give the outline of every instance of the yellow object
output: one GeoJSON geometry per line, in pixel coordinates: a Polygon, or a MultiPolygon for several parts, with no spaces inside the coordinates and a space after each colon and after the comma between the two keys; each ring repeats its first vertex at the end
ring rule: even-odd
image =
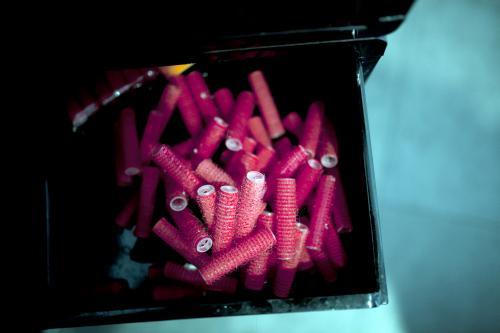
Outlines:
{"type": "Polygon", "coordinates": [[[173,76],[177,76],[181,74],[188,69],[194,65],[194,63],[189,63],[191,64],[186,64],[167,66],[159,67],[160,71],[168,78],[173,76]]]}

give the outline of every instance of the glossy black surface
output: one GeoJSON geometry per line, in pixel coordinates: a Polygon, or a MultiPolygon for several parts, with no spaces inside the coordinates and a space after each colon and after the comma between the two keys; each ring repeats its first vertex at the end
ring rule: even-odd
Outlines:
{"type": "Polygon", "coordinates": [[[64,61],[72,62],[75,54],[80,59],[115,67],[126,66],[143,67],[176,63],[196,62],[205,55],[225,53],[240,49],[253,50],[271,46],[283,46],[358,40],[387,35],[399,27],[412,4],[413,0],[383,0],[379,1],[361,0],[345,1],[273,2],[268,1],[234,2],[229,4],[224,2],[168,2],[166,6],[148,7],[147,11],[137,10],[132,17],[112,16],[97,9],[82,6],[81,10],[91,10],[92,24],[86,19],[73,17],[64,21],[65,29],[73,32],[74,37],[63,41],[68,52],[64,54],[64,61]]]}

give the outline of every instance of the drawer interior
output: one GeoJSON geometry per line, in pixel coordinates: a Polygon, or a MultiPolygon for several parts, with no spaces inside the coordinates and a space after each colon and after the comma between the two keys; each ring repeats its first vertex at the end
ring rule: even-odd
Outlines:
{"type": "MultiPolygon", "coordinates": [[[[358,80],[360,62],[354,47],[347,45],[333,47],[325,45],[256,51],[241,51],[219,56],[215,54],[203,58],[192,68],[208,74],[206,80],[212,92],[221,87],[231,87],[234,93],[250,89],[247,79],[248,72],[259,69],[265,74],[281,115],[296,111],[304,118],[309,104],[315,100],[324,101],[326,117],[334,124],[339,144],[339,167],[353,224],[353,232],[341,235],[348,258],[348,266],[339,273],[337,282],[328,285],[316,272],[300,272],[296,279],[293,298],[277,302],[268,288],[259,293],[251,293],[240,288],[233,296],[209,294],[201,298],[158,302],[151,299],[150,286],[144,271],[145,264],[161,262],[168,258],[179,260],[155,235],[145,241],[128,236],[114,224],[114,218],[127,199],[139,187],[137,181],[129,188],[119,188],[115,184],[113,124],[123,106],[132,106],[135,111],[140,136],[150,110],[154,108],[167,81],[161,76],[132,94],[101,110],[76,132],[71,131],[71,123],[62,121],[52,125],[65,127],[48,129],[60,133],[44,186],[47,204],[46,225],[44,232],[44,271],[49,306],[45,310],[47,321],[59,326],[99,323],[222,315],[293,311],[336,307],[334,302],[322,302],[340,296],[372,293],[380,290],[377,256],[378,246],[368,180],[370,172],[367,168],[367,138],[362,97],[363,82],[358,80]],[[94,288],[121,274],[135,287],[111,294],[93,293],[94,288]],[[134,263],[118,259],[129,255],[134,263]]],[[[161,142],[172,144],[180,142],[187,138],[184,125],[176,112],[165,131],[161,142]]],[[[68,82],[68,90],[84,82],[91,84],[94,73],[86,71],[72,77],[73,82],[68,82]]],[[[162,195],[159,194],[154,221],[165,214],[162,195]]]]}

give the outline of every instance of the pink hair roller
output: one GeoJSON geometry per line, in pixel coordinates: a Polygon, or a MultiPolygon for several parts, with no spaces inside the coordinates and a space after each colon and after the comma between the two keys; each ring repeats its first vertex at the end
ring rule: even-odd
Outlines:
{"type": "Polygon", "coordinates": [[[123,294],[125,292],[129,291],[129,286],[127,281],[123,279],[108,279],[97,283],[93,283],[90,285],[87,284],[83,286],[79,286],[78,293],[80,296],[84,296],[89,299],[92,297],[101,297],[104,295],[108,296],[112,295],[123,294]]]}
{"type": "Polygon", "coordinates": [[[139,146],[136,127],[135,112],[130,108],[126,108],[121,111],[118,122],[119,121],[121,141],[121,154],[123,161],[124,173],[129,176],[133,176],[139,174],[141,170],[140,168],[141,164],[140,161],[139,146]]]}
{"type": "Polygon", "coordinates": [[[299,170],[296,177],[297,183],[297,205],[299,208],[303,206],[318,182],[324,170],[318,160],[313,159],[309,159],[307,163],[299,170]]]}
{"type": "Polygon", "coordinates": [[[216,253],[226,249],[231,246],[235,234],[238,197],[238,190],[233,186],[226,185],[221,186],[217,194],[215,211],[214,222],[211,230],[213,235],[213,252],[216,253]]]}
{"type": "Polygon", "coordinates": [[[202,213],[203,218],[205,222],[209,228],[212,226],[214,218],[215,213],[216,191],[214,185],[204,185],[199,187],[197,191],[197,195],[196,200],[200,209],[202,213]]]}
{"type": "Polygon", "coordinates": [[[232,178],[236,180],[239,185],[248,171],[257,169],[258,160],[257,156],[252,153],[257,145],[257,142],[253,139],[249,137],[245,137],[242,146],[242,150],[234,153],[226,164],[226,169],[232,178]]]}
{"type": "Polygon", "coordinates": [[[281,260],[289,260],[293,258],[295,254],[295,237],[297,212],[296,199],[296,183],[294,178],[278,178],[276,181],[275,191],[276,189],[274,209],[276,222],[277,246],[277,257],[281,260]]]}
{"type": "Polygon", "coordinates": [[[315,266],[314,265],[314,264],[311,257],[308,252],[307,248],[304,247],[303,251],[302,251],[301,255],[297,269],[299,271],[308,270],[315,266]]]}
{"type": "Polygon", "coordinates": [[[299,222],[296,223],[295,240],[295,251],[294,256],[291,260],[282,262],[283,267],[292,268],[297,268],[305,248],[305,244],[308,236],[309,230],[308,226],[299,222]]]}
{"type": "Polygon", "coordinates": [[[280,159],[284,157],[292,151],[293,147],[292,143],[288,137],[281,137],[274,145],[274,147],[277,152],[280,159]]]}
{"type": "Polygon", "coordinates": [[[193,287],[175,286],[165,286],[161,285],[154,287],[152,292],[153,296],[152,296],[155,301],[164,301],[180,299],[191,297],[200,296],[202,295],[200,291],[192,288],[193,287]]]}
{"type": "Polygon", "coordinates": [[[208,124],[207,126],[201,134],[197,145],[193,151],[193,158],[192,163],[195,168],[202,160],[212,157],[218,148],[221,142],[223,141],[228,125],[222,118],[218,117],[214,117],[208,124]]]}
{"type": "Polygon", "coordinates": [[[236,226],[236,238],[246,237],[254,228],[258,218],[262,211],[262,200],[266,190],[266,186],[265,175],[256,171],[248,171],[243,180],[239,196],[238,209],[236,226]]]}
{"type": "Polygon", "coordinates": [[[248,121],[248,129],[250,133],[257,142],[264,146],[271,146],[272,144],[271,140],[263,122],[261,117],[257,116],[253,117],[251,117],[248,121]]]}
{"type": "Polygon", "coordinates": [[[198,267],[201,267],[209,262],[210,258],[206,253],[199,253],[194,249],[189,247],[183,239],[179,233],[178,229],[168,222],[165,218],[161,218],[153,227],[153,232],[169,246],[180,255],[189,262],[193,264],[198,267]]]}
{"type": "MultiPolygon", "coordinates": [[[[259,291],[263,289],[266,280],[269,267],[269,263],[272,252],[272,247],[265,252],[261,254],[251,261],[246,268],[244,272],[244,284],[245,288],[250,290],[259,291]]],[[[258,220],[257,225],[272,229],[273,223],[273,213],[265,211],[259,216],[258,220]]]]}
{"type": "Polygon", "coordinates": [[[230,176],[233,179],[239,184],[242,176],[243,169],[242,162],[242,158],[245,153],[244,149],[233,153],[229,161],[227,162],[225,166],[225,170],[230,176]]]}
{"type": "Polygon", "coordinates": [[[243,167],[243,173],[245,174],[248,172],[256,169],[258,164],[258,159],[256,155],[248,152],[244,152],[243,156],[241,158],[241,164],[243,167]]]}
{"type": "Polygon", "coordinates": [[[117,122],[114,127],[115,137],[115,170],[116,182],[117,186],[121,187],[125,187],[131,185],[133,181],[132,176],[125,174],[124,161],[122,149],[121,136],[119,125],[117,122]]]}
{"type": "Polygon", "coordinates": [[[268,146],[261,146],[257,151],[257,159],[258,161],[256,170],[259,171],[266,171],[268,166],[276,155],[276,152],[272,147],[268,146]]]}
{"type": "Polygon", "coordinates": [[[207,85],[201,73],[197,71],[193,71],[186,76],[187,82],[189,86],[190,90],[198,108],[202,115],[205,120],[209,121],[220,114],[219,113],[212,99],[212,97],[207,85]]]}
{"type": "Polygon", "coordinates": [[[132,217],[136,210],[137,210],[138,204],[138,197],[137,195],[133,195],[126,203],[122,210],[120,212],[116,217],[115,221],[116,225],[117,225],[122,228],[126,228],[130,226],[132,221],[132,217]]]}
{"type": "Polygon", "coordinates": [[[252,93],[248,91],[242,91],[238,96],[234,107],[233,114],[229,123],[227,133],[227,137],[225,144],[228,149],[232,151],[238,151],[242,149],[243,145],[243,141],[246,136],[247,130],[247,125],[248,121],[252,115],[255,105],[254,97],[252,93]]]}
{"type": "Polygon", "coordinates": [[[157,188],[160,176],[160,172],[158,168],[152,167],[144,167],[143,169],[139,200],[137,223],[134,232],[135,235],[140,238],[147,238],[151,231],[151,225],[154,209],[157,188]]]}
{"type": "Polygon", "coordinates": [[[268,184],[269,189],[264,197],[264,201],[270,200],[274,194],[274,185],[275,179],[280,178],[285,178],[292,177],[297,169],[304,163],[307,161],[308,157],[307,153],[303,147],[299,145],[291,151],[282,159],[270,168],[268,184]]]}
{"type": "MultiPolygon", "coordinates": [[[[268,267],[269,275],[274,275],[276,268],[277,265],[280,260],[278,259],[276,246],[272,248],[272,252],[269,259],[268,263],[268,267]]],[[[274,232],[275,234],[277,233],[275,232],[274,232]]]]}
{"type": "Polygon", "coordinates": [[[291,260],[287,261],[280,261],[277,268],[273,288],[273,292],[277,297],[284,298],[288,297],[292,286],[300,259],[302,253],[305,247],[305,242],[307,237],[308,231],[308,227],[302,224],[298,223],[297,224],[295,236],[295,255],[291,260]]]}
{"type": "MultiPolygon", "coordinates": [[[[301,254],[298,265],[297,270],[300,271],[311,269],[313,266],[314,268],[314,263],[309,253],[309,251],[305,245],[304,248],[301,254]]],[[[309,224],[309,220],[307,217],[302,216],[300,219],[301,223],[307,225],[309,224]]]]}
{"type": "Polygon", "coordinates": [[[267,207],[267,203],[265,202],[261,202],[261,207],[260,211],[263,212],[264,212],[264,211],[267,207]]]}
{"type": "Polygon", "coordinates": [[[252,138],[247,136],[243,139],[242,143],[241,148],[239,151],[235,151],[227,150],[223,152],[226,153],[229,158],[227,158],[223,156],[221,156],[221,160],[223,163],[230,164],[235,162],[233,161],[239,161],[239,160],[244,151],[245,152],[253,153],[258,144],[259,143],[252,138]]]}
{"type": "Polygon", "coordinates": [[[336,132],[335,130],[332,122],[327,121],[325,124],[326,133],[328,133],[330,139],[336,151],[338,152],[339,150],[338,142],[336,132]]]}
{"type": "Polygon", "coordinates": [[[145,164],[149,162],[151,158],[151,150],[154,145],[159,143],[159,141],[173,113],[181,92],[179,88],[173,85],[169,84],[164,89],[157,107],[157,111],[151,111],[143,135],[140,148],[141,150],[141,161],[145,164]]]}
{"type": "Polygon", "coordinates": [[[265,122],[270,136],[273,139],[280,137],[286,132],[281,122],[280,116],[275,104],[264,75],[261,71],[255,71],[249,74],[248,79],[256,98],[260,111],[265,122]]]}
{"type": "Polygon", "coordinates": [[[327,225],[325,244],[325,249],[328,256],[335,268],[341,268],[345,266],[347,261],[346,253],[342,245],[341,239],[331,224],[327,225]]]}
{"type": "Polygon", "coordinates": [[[234,105],[234,98],[232,92],[227,88],[222,88],[218,90],[217,90],[214,95],[215,102],[219,109],[222,117],[226,120],[229,120],[231,117],[231,113],[233,109],[234,105]]]}
{"type": "Polygon", "coordinates": [[[206,285],[206,284],[199,273],[198,269],[190,264],[182,265],[172,262],[167,262],[164,267],[163,274],[166,278],[190,284],[194,286],[203,288],[210,291],[223,292],[221,293],[234,294],[236,291],[238,282],[236,279],[227,277],[222,278],[216,282],[211,285],[206,285]]]}
{"type": "Polygon", "coordinates": [[[273,246],[276,240],[275,236],[269,228],[263,227],[259,227],[254,232],[238,241],[236,245],[226,250],[215,255],[210,262],[200,268],[200,273],[205,282],[210,285],[222,278],[222,277],[265,252],[273,246]]]}
{"type": "Polygon", "coordinates": [[[191,136],[195,136],[199,133],[202,128],[202,119],[200,113],[197,108],[194,102],[184,77],[182,76],[175,76],[171,78],[172,83],[179,87],[181,91],[178,101],[178,106],[181,117],[185,125],[187,130],[191,136]]]}
{"type": "Polygon", "coordinates": [[[163,178],[165,193],[165,198],[166,200],[165,205],[168,211],[180,211],[185,209],[188,204],[188,200],[186,192],[177,184],[173,180],[169,179],[168,175],[165,173],[163,173],[163,178]]]}
{"type": "Polygon", "coordinates": [[[241,184],[247,172],[256,169],[258,164],[258,160],[257,156],[251,153],[241,150],[240,152],[236,153],[228,164],[226,168],[231,177],[236,180],[237,184],[241,184]]]}
{"type": "Polygon", "coordinates": [[[151,159],[151,151],[154,145],[158,143],[162,132],[161,128],[165,118],[164,114],[156,110],[152,110],[149,114],[140,145],[141,156],[141,160],[143,164],[147,164],[151,159]]]}
{"type": "Polygon", "coordinates": [[[340,175],[338,168],[334,168],[332,171],[333,175],[336,177],[337,183],[334,199],[333,210],[333,219],[335,230],[339,233],[347,233],[351,232],[353,227],[346,199],[344,187],[340,175]]]}
{"type": "Polygon", "coordinates": [[[183,265],[173,262],[167,261],[164,266],[163,271],[163,276],[170,279],[198,286],[204,284],[203,280],[197,271],[196,266],[189,264],[183,265]]]}
{"type": "Polygon", "coordinates": [[[156,280],[162,276],[162,268],[158,266],[154,265],[150,265],[148,269],[148,279],[151,280],[156,280]]]}
{"type": "Polygon", "coordinates": [[[258,217],[257,221],[257,225],[269,228],[269,229],[273,230],[274,222],[274,215],[272,212],[266,211],[262,211],[262,212],[258,217]]]}
{"type": "Polygon", "coordinates": [[[308,160],[308,155],[306,151],[303,147],[299,145],[287,154],[279,163],[277,167],[277,173],[278,177],[289,177],[293,176],[296,170],[303,164],[308,160]]]}
{"type": "Polygon", "coordinates": [[[196,140],[192,138],[191,138],[172,146],[172,150],[181,157],[186,158],[187,158],[192,154],[194,147],[195,149],[196,140]]]}
{"type": "Polygon", "coordinates": [[[320,161],[325,168],[331,168],[335,167],[338,163],[337,149],[338,149],[336,136],[332,125],[328,122],[326,122],[320,135],[318,148],[317,155],[320,161]]]}
{"type": "Polygon", "coordinates": [[[322,247],[325,234],[325,224],[330,222],[331,217],[336,181],[335,177],[328,175],[323,175],[320,179],[310,212],[311,216],[310,223],[310,233],[306,245],[308,249],[320,251],[322,247]]]}
{"type": "MultiPolygon", "coordinates": [[[[278,155],[278,154],[274,148],[275,152],[265,166],[262,171],[270,175],[274,172],[277,172],[277,168],[280,161],[278,155]]],[[[268,180],[268,186],[271,190],[272,188],[272,182],[268,180]]],[[[272,180],[271,178],[275,179],[277,177],[268,177],[268,179],[272,180]]],[[[265,200],[267,200],[266,197],[265,200]]]]}
{"type": "Polygon", "coordinates": [[[242,142],[242,149],[237,152],[233,152],[233,153],[226,163],[227,164],[226,168],[228,171],[232,169],[236,169],[238,164],[241,162],[242,157],[245,152],[252,153],[256,147],[257,146],[257,142],[253,139],[249,137],[245,137],[242,142]]]}
{"type": "Polygon", "coordinates": [[[309,252],[312,258],[315,265],[320,273],[323,277],[325,281],[332,283],[336,280],[337,276],[335,269],[330,262],[328,257],[322,249],[318,251],[311,251],[309,252]]]}
{"type": "Polygon", "coordinates": [[[201,185],[201,182],[192,169],[184,163],[180,157],[175,154],[167,145],[157,145],[153,150],[153,155],[152,155],[154,162],[160,166],[164,170],[166,174],[186,190],[191,197],[195,197],[197,188],[201,185]]]}
{"type": "Polygon", "coordinates": [[[322,129],[322,123],[324,120],[324,105],[320,102],[313,102],[310,106],[307,114],[305,122],[302,128],[300,137],[299,142],[306,150],[311,158],[315,156],[320,136],[322,129]]]}
{"type": "Polygon", "coordinates": [[[258,142],[252,138],[247,136],[243,140],[242,146],[242,150],[249,153],[253,153],[255,149],[257,146],[258,142]]]}
{"type": "Polygon", "coordinates": [[[207,182],[214,184],[226,184],[234,186],[235,184],[234,180],[224,170],[220,168],[210,159],[206,159],[199,163],[196,169],[196,174],[207,182]]]}
{"type": "Polygon", "coordinates": [[[303,122],[300,116],[297,112],[289,112],[283,119],[283,124],[286,130],[291,133],[297,137],[299,137],[303,124],[303,122]]]}
{"type": "Polygon", "coordinates": [[[211,248],[213,243],[212,238],[208,234],[201,222],[192,214],[190,210],[186,208],[180,211],[174,211],[170,212],[170,214],[174,220],[176,224],[180,234],[183,238],[189,247],[200,253],[206,252],[211,248]]]}
{"type": "Polygon", "coordinates": [[[174,111],[176,105],[181,94],[181,89],[173,84],[168,84],[163,91],[156,109],[161,113],[165,115],[166,122],[163,125],[163,129],[170,119],[174,111]]]}

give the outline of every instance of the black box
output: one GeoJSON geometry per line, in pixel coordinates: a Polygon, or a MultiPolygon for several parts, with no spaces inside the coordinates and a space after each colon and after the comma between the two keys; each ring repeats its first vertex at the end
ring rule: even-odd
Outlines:
{"type": "MultiPolygon", "coordinates": [[[[404,2],[396,6],[389,0],[375,7],[360,0],[351,6],[339,5],[340,14],[332,18],[317,8],[302,14],[299,8],[278,24],[273,24],[272,15],[261,17],[258,11],[239,11],[227,25],[232,28],[231,34],[216,24],[210,29],[193,28],[189,35],[177,34],[175,51],[158,45],[147,51],[142,58],[115,61],[106,58],[102,65],[123,68],[157,64],[162,65],[196,61],[195,69],[209,73],[206,79],[212,90],[228,85],[239,90],[247,87],[246,74],[255,69],[261,69],[267,77],[280,112],[298,111],[302,116],[313,99],[322,99],[327,107],[327,117],[334,122],[339,142],[340,160],[339,166],[354,227],[352,233],[342,235],[349,260],[348,267],[340,273],[337,283],[329,286],[314,274],[298,275],[298,288],[292,299],[276,299],[268,290],[257,294],[242,292],[234,296],[211,295],[200,299],[156,302],[144,296],[142,289],[107,296],[89,297],[82,288],[105,281],[111,264],[118,253],[117,235],[118,229],[113,222],[117,209],[128,193],[116,191],[113,172],[113,121],[122,105],[135,105],[139,127],[143,127],[147,114],[157,100],[165,81],[161,76],[152,79],[142,87],[100,110],[75,132],[69,119],[64,114],[46,130],[56,135],[58,158],[49,163],[43,175],[34,182],[36,197],[34,208],[36,235],[43,249],[37,261],[43,283],[42,295],[47,301],[39,316],[43,328],[186,318],[335,309],[368,308],[387,303],[386,282],[380,240],[364,93],[364,82],[385,50],[386,42],[378,37],[397,29],[411,3],[404,2]],[[197,32],[195,41],[190,36],[193,31],[197,32]]],[[[168,126],[167,134],[180,141],[182,136],[176,126],[168,126]]],[[[73,76],[69,86],[90,75],[83,70],[73,76]]],[[[144,251],[166,248],[154,243],[146,244],[144,251]]]]}

